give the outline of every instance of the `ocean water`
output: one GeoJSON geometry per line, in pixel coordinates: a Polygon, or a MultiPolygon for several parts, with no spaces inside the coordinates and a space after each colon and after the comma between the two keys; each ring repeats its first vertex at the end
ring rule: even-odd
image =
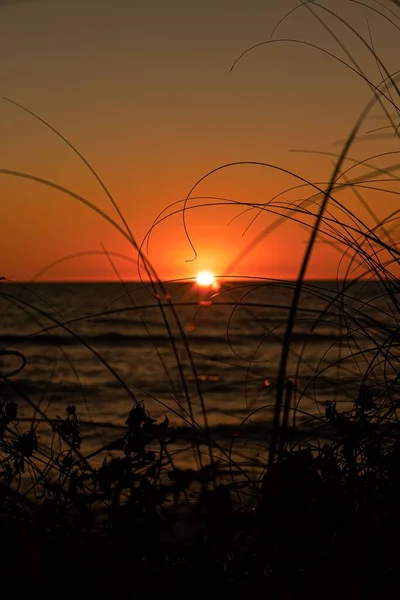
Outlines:
{"type": "MultiPolygon", "coordinates": [[[[87,453],[118,436],[134,400],[143,401],[152,417],[162,419],[167,415],[172,425],[186,426],[195,421],[199,427],[205,427],[205,416],[212,435],[230,440],[234,431],[252,429],[252,440],[257,431],[257,446],[262,448],[272,418],[277,376],[293,293],[294,283],[224,282],[218,291],[186,283],[167,284],[165,292],[137,282],[125,284],[89,283],[3,284],[0,288],[0,350],[8,351],[1,357],[1,398],[13,398],[18,402],[21,427],[32,419],[53,418],[62,415],[67,404],[75,404],[84,426],[87,453]],[[16,352],[24,356],[27,364],[18,372],[22,358],[16,352]]],[[[302,292],[300,306],[296,316],[285,375],[294,382],[291,417],[297,425],[305,427],[322,412],[325,400],[334,400],[346,407],[352,405],[362,380],[372,386],[375,394],[383,396],[396,385],[398,368],[396,294],[389,296],[383,284],[358,282],[344,291],[342,282],[307,282],[302,292]]],[[[49,443],[52,434],[48,424],[38,424],[41,443],[49,443]]]]}

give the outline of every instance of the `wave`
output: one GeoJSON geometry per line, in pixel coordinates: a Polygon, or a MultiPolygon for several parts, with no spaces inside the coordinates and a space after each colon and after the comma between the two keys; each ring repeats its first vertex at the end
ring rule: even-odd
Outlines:
{"type": "MultiPolygon", "coordinates": [[[[111,332],[94,334],[43,334],[6,334],[0,335],[0,349],[4,349],[9,346],[20,344],[36,346],[66,346],[87,344],[94,345],[125,346],[135,344],[154,343],[158,345],[171,345],[171,338],[165,334],[148,334],[111,332]]],[[[281,343],[283,339],[283,334],[271,333],[262,334],[245,332],[231,333],[227,337],[226,332],[217,337],[214,330],[206,334],[190,334],[185,337],[189,342],[204,343],[216,345],[231,343],[238,343],[242,345],[252,341],[259,342],[264,339],[267,343],[281,343]]],[[[297,343],[330,344],[337,340],[346,340],[348,336],[339,337],[337,332],[327,333],[310,333],[300,332],[292,334],[292,342],[297,343]]],[[[172,340],[177,343],[183,338],[178,334],[174,334],[172,340]]],[[[352,337],[365,337],[360,333],[352,333],[352,337]]]]}

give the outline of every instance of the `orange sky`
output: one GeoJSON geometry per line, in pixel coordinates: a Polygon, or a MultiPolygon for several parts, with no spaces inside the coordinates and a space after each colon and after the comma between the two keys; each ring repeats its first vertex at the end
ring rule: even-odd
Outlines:
{"type": "MultiPolygon", "coordinates": [[[[158,213],[172,203],[184,199],[195,182],[214,167],[236,161],[257,161],[281,166],[315,182],[329,178],[333,158],[289,152],[292,148],[340,152],[337,141],[344,139],[371,94],[366,83],[330,57],[301,44],[276,43],[253,50],[229,73],[233,61],[249,46],[268,39],[273,27],[297,2],[256,0],[33,0],[0,2],[1,94],[32,109],[62,132],[84,155],[105,182],[140,244],[158,213]]],[[[115,279],[109,260],[97,253],[103,249],[137,258],[134,251],[120,233],[85,206],[53,189],[3,173],[0,178],[0,205],[2,225],[0,274],[15,280],[29,280],[50,263],[70,254],[96,251],[96,256],[81,256],[62,262],[42,275],[42,279],[67,280],[115,279]]],[[[196,261],[186,262],[194,254],[185,235],[181,213],[171,217],[154,229],[150,242],[150,259],[162,279],[194,276],[199,271],[207,268],[218,274],[287,278],[296,277],[308,234],[305,228],[286,220],[230,271],[226,270],[249,243],[276,218],[264,211],[243,236],[256,211],[239,214],[246,206],[227,204],[187,210],[187,227],[198,256],[196,261]]],[[[26,172],[64,186],[90,201],[121,224],[117,213],[92,175],[65,144],[39,122],[3,99],[0,103],[0,169],[26,172]]],[[[223,197],[244,203],[262,203],[299,181],[271,168],[240,166],[218,172],[198,186],[195,195],[223,197]]],[[[368,37],[367,14],[376,50],[392,72],[398,67],[393,49],[398,46],[399,30],[377,14],[347,0],[324,2],[368,37]]],[[[346,57],[319,23],[303,8],[292,14],[274,36],[303,39],[346,57]]],[[[340,252],[320,243],[316,246],[308,274],[310,278],[335,278],[340,252]]],[[[336,20],[327,19],[376,85],[381,79],[373,58],[336,20]]],[[[394,139],[356,143],[349,154],[358,159],[398,148],[394,139]]],[[[365,197],[381,219],[398,205],[397,196],[365,191],[365,197]]],[[[353,193],[344,192],[337,196],[362,219],[370,219],[353,193]]],[[[137,278],[137,269],[128,261],[115,257],[115,266],[124,278],[137,278]]],[[[386,124],[377,108],[362,131],[386,124]]],[[[311,195],[308,191],[283,194],[287,202],[311,195]]],[[[376,161],[380,168],[396,162],[395,158],[376,161]]],[[[371,1],[370,7],[384,11],[383,7],[371,1]]]]}

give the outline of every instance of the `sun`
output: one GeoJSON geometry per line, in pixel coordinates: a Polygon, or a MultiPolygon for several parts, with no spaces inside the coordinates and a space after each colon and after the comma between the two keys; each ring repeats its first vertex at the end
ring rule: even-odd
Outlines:
{"type": "Polygon", "coordinates": [[[206,270],[199,272],[196,279],[196,283],[200,286],[210,286],[215,283],[215,278],[211,272],[206,270]]]}

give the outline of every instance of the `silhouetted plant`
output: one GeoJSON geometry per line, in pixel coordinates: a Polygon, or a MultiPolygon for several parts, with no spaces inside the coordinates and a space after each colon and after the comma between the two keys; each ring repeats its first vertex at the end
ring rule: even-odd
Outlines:
{"type": "MultiPolygon", "coordinates": [[[[241,427],[232,429],[230,452],[211,436],[205,403],[193,355],[173,301],[142,248],[157,224],[179,212],[185,225],[186,211],[204,206],[204,202],[188,205],[198,181],[183,202],[172,205],[157,218],[142,245],[137,244],[113,198],[85,159],[61,134],[28,109],[16,104],[42,122],[66,142],[92,171],[121,217],[124,228],[85,199],[56,184],[32,175],[7,170],[8,175],[27,178],[63,192],[100,214],[134,247],[161,316],[182,387],[182,401],[177,399],[185,427],[171,426],[167,417],[159,423],[135,397],[129,386],[86,340],[72,330],[71,324],[35,308],[53,324],[42,331],[60,328],[80,341],[109,371],[134,403],[119,436],[93,453],[86,453],[84,430],[75,404],[67,404],[64,415],[49,418],[38,406],[33,407],[53,439],[48,447],[43,443],[33,420],[25,429],[19,413],[19,402],[33,403],[13,381],[25,367],[25,357],[17,353],[21,363],[13,372],[0,374],[20,398],[17,402],[5,393],[0,402],[0,533],[7,566],[17,574],[22,567],[58,581],[60,564],[106,591],[124,590],[133,585],[148,596],[180,582],[205,591],[220,588],[233,594],[263,589],[271,598],[296,597],[324,579],[324,597],[351,583],[362,597],[374,576],[389,582],[397,570],[400,536],[400,438],[397,358],[399,305],[396,272],[400,255],[389,224],[398,218],[398,211],[381,222],[369,211],[375,224],[370,226],[354,216],[335,196],[345,187],[357,191],[378,182],[366,176],[350,178],[349,171],[364,164],[354,160],[348,170],[343,165],[366,117],[375,105],[381,106],[397,138],[400,132],[385,103],[399,112],[393,97],[399,94],[396,76],[387,72],[371,45],[363,40],[383,74],[379,85],[374,85],[347,53],[348,62],[339,61],[362,77],[374,95],[346,140],[329,181],[319,185],[295,175],[300,189],[313,188],[310,196],[291,203],[277,196],[264,204],[244,208],[277,215],[273,228],[283,218],[295,220],[310,233],[297,281],[279,283],[293,294],[288,307],[264,304],[286,316],[278,374],[270,389],[275,393],[273,427],[265,430],[266,461],[256,463],[262,473],[259,480],[234,459],[233,448],[251,414],[247,416],[241,427]],[[307,340],[299,354],[294,378],[288,376],[288,362],[300,309],[300,298],[305,291],[326,304],[324,310],[309,310],[310,337],[322,322],[338,328],[337,344],[347,344],[334,363],[320,364],[304,390],[297,389],[307,340]],[[357,363],[358,391],[345,393],[346,407],[342,410],[334,392],[320,414],[311,415],[308,430],[297,426],[297,419],[310,417],[299,409],[300,400],[335,366],[339,382],[352,360],[357,363]],[[330,293],[304,280],[317,235],[352,256],[339,289],[330,293]],[[350,295],[351,287],[365,277],[374,277],[387,308],[369,313],[370,304],[350,295]],[[202,424],[196,418],[173,326],[177,329],[200,407],[202,424]],[[178,468],[171,448],[189,440],[193,453],[193,465],[178,468]],[[93,457],[104,458],[101,464],[91,463],[93,457]],[[360,347],[359,338],[368,343],[367,349],[360,347]],[[354,264],[359,274],[352,280],[354,264]],[[88,573],[88,561],[96,572],[88,573]]],[[[374,177],[392,175],[399,165],[391,165],[387,172],[368,163],[374,177]]],[[[237,304],[231,303],[233,314],[238,308],[253,309],[246,292],[237,304]]],[[[320,20],[312,5],[339,19],[331,10],[311,2],[300,3],[320,20]]],[[[244,162],[224,165],[209,173],[246,163],[278,170],[273,164],[244,162]]],[[[5,290],[1,295],[24,309],[32,308],[25,300],[12,298],[5,290]]],[[[212,198],[214,205],[244,204],[212,198]]],[[[77,593],[76,582],[69,576],[68,591],[77,593]]],[[[347,26],[360,42],[359,32],[347,26]]],[[[271,230],[269,226],[255,243],[271,230]]],[[[328,33],[334,33],[322,19],[328,33]]]]}

